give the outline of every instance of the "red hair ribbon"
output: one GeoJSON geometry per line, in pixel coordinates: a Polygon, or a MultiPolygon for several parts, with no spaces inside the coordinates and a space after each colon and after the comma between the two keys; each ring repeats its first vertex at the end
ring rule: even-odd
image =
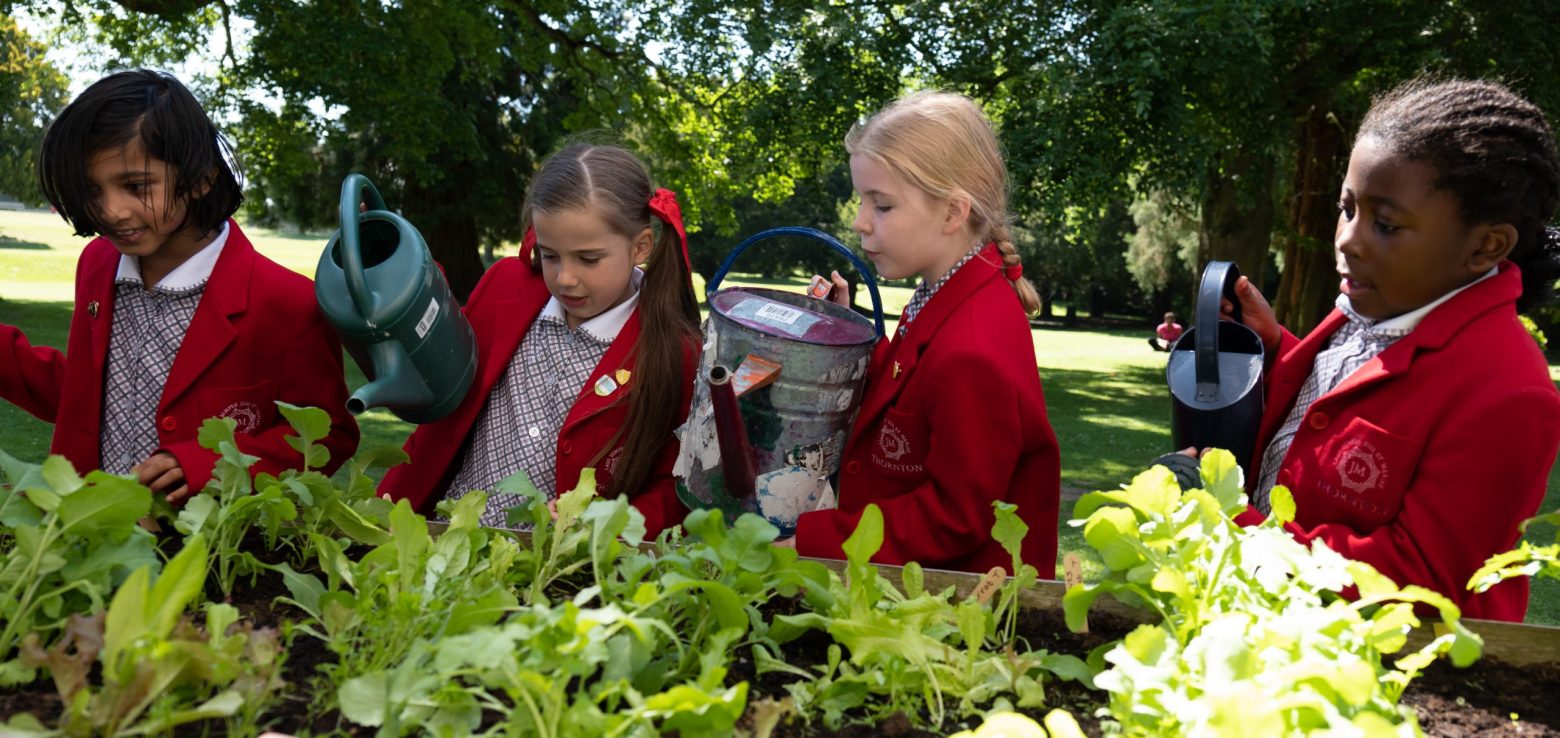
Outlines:
{"type": "Polygon", "coordinates": [[[691,275],[692,271],[686,232],[679,206],[674,192],[663,188],[658,188],[654,192],[648,204],[651,211],[664,222],[675,230],[678,236],[684,262],[691,275]]]}
{"type": "Polygon", "coordinates": [[[532,261],[532,253],[536,244],[537,238],[533,227],[528,227],[524,234],[519,255],[520,261],[528,263],[532,261]]]}
{"type": "Polygon", "coordinates": [[[1022,277],[1022,263],[1016,263],[1008,266],[1004,270],[1004,276],[1011,282],[1018,282],[1022,277]]]}

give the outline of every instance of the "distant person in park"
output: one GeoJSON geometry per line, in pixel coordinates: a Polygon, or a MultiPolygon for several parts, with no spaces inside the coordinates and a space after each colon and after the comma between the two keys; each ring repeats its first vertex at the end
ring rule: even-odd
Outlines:
{"type": "Polygon", "coordinates": [[[1560,240],[1546,227],[1560,200],[1560,159],[1543,111],[1500,85],[1482,81],[1416,81],[1377,98],[1358,131],[1340,196],[1335,242],[1341,291],[1334,311],[1303,340],[1280,328],[1266,300],[1244,277],[1236,285],[1245,323],[1261,337],[1271,359],[1266,410],[1248,485],[1255,511],[1267,514],[1274,485],[1288,486],[1298,507],[1291,532],[1304,543],[1318,539],[1347,557],[1369,563],[1399,583],[1426,586],[1455,600],[1465,616],[1519,621],[1527,610],[1527,579],[1509,580],[1480,595],[1466,589],[1470,576],[1490,556],[1515,546],[1520,522],[1536,513],[1560,444],[1560,399],[1541,352],[1517,319],[1517,313],[1550,297],[1560,269],[1560,240]]]}
{"type": "Polygon", "coordinates": [[[701,336],[683,223],[674,193],[653,187],[644,165],[625,149],[575,142],[553,155],[533,178],[522,211],[527,234],[519,256],[500,260],[483,275],[463,311],[475,330],[479,353],[476,381],[460,406],[449,417],[418,427],[405,444],[411,463],[390,470],[379,490],[428,513],[439,500],[460,498],[474,489],[489,492],[483,524],[506,526],[506,509],[527,503],[521,494],[497,491],[498,483],[520,471],[550,500],[577,486],[583,468],[593,467],[602,494],[627,495],[644,516],[648,536],[681,523],[686,512],[676,495],[672,470],[679,447],[672,433],[687,415],[701,336]]]}
{"type": "Polygon", "coordinates": [[[1169,351],[1171,347],[1184,331],[1183,326],[1176,322],[1176,316],[1174,312],[1165,312],[1163,321],[1156,329],[1156,335],[1148,339],[1150,346],[1156,351],[1169,351]]]}
{"type": "MultiPolygon", "coordinates": [[[[792,544],[804,555],[839,558],[866,505],[876,503],[885,515],[885,540],[874,561],[979,572],[1012,566],[1011,558],[991,536],[995,501],[1011,503],[1029,527],[1022,558],[1048,578],[1055,572],[1060,481],[1060,449],[1047,417],[1027,315],[1039,309],[1038,295],[1025,278],[1008,230],[1007,177],[997,137],[981,110],[967,96],[927,91],[897,100],[851,131],[845,139],[854,187],[862,201],[853,226],[878,274],[886,279],[921,278],[891,340],[880,341],[870,362],[862,405],[846,442],[838,492],[839,508],[802,514],[792,544]]],[[[830,297],[844,305],[849,287],[836,273],[830,297]]]]}
{"type": "Polygon", "coordinates": [[[217,455],[197,445],[197,433],[204,419],[219,416],[235,420],[239,450],[259,458],[251,471],[275,473],[304,464],[301,455],[286,442],[291,433],[275,402],[322,407],[332,414],[332,429],[322,443],[330,451],[329,474],[355,452],[359,430],[347,411],[340,343],[317,309],[311,281],[258,254],[232,217],[243,197],[225,142],[191,93],[170,75],[139,69],[113,74],[90,86],[59,114],[47,131],[39,157],[40,187],[52,205],[80,236],[97,236],[83,251],[77,265],[75,303],[66,352],[31,345],[16,327],[0,324],[0,396],[55,426],[51,452],[66,456],[78,470],[129,474],[174,503],[201,491],[211,477],[217,455]]]}

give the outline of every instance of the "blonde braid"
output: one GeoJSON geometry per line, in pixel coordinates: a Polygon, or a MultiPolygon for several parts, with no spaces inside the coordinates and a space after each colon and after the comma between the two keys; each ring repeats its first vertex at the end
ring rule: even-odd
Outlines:
{"type": "MultiPolygon", "coordinates": [[[[1006,226],[999,223],[992,230],[992,239],[996,244],[1002,259],[1002,266],[1005,268],[1021,264],[1021,259],[1014,244],[1010,241],[1011,236],[1006,226]]],[[[1027,315],[1032,316],[1039,312],[1042,303],[1034,284],[1026,277],[1021,277],[1011,283],[1027,315]]]]}

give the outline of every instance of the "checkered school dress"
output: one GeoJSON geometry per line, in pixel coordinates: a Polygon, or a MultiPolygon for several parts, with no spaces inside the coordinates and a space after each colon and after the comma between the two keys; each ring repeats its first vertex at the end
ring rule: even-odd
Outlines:
{"type": "Polygon", "coordinates": [[[526,496],[493,491],[498,482],[522,470],[541,493],[553,497],[556,489],[556,451],[560,429],[580,391],[613,341],[591,333],[587,326],[571,329],[561,317],[544,312],[534,321],[488,399],[478,419],[460,467],[444,497],[455,500],[476,489],[490,492],[481,523],[493,527],[504,527],[507,508],[529,504],[526,496]]]}
{"type": "Polygon", "coordinates": [[[206,279],[192,286],[177,289],[153,288],[147,291],[139,275],[131,274],[116,278],[110,342],[105,371],[104,405],[100,437],[100,457],[103,470],[113,474],[126,474],[135,465],[149,457],[159,446],[155,415],[172,365],[204,292],[206,279]]]}

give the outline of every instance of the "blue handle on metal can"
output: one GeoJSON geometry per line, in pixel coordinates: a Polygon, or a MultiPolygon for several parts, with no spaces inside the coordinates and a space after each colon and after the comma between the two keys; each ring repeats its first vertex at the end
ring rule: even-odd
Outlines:
{"type": "Polygon", "coordinates": [[[752,245],[761,240],[785,236],[796,236],[820,241],[847,259],[868,287],[873,306],[875,330],[879,338],[885,335],[884,319],[880,294],[874,277],[868,272],[866,264],[836,238],[815,228],[789,226],[769,229],[755,234],[740,242],[724,260],[706,286],[706,301],[718,290],[720,284],[737,258],[752,245]]]}

